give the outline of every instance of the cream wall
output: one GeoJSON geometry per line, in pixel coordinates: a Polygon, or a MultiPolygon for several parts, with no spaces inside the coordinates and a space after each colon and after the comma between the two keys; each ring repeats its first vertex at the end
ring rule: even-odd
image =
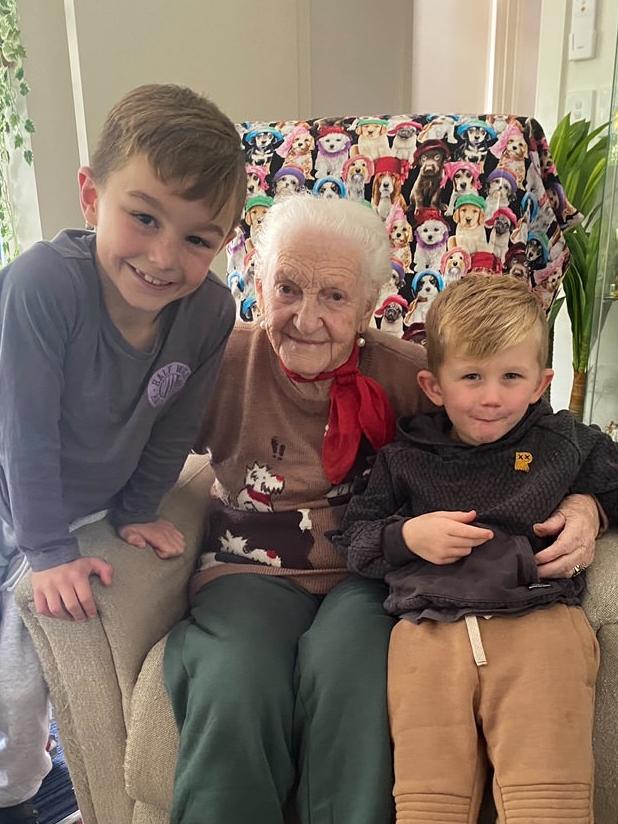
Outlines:
{"type": "Polygon", "coordinates": [[[27,68],[32,90],[29,100],[30,114],[37,127],[33,142],[43,237],[49,237],[65,226],[82,224],[74,184],[79,163],[78,139],[91,151],[108,108],[132,87],[145,82],[174,82],[188,85],[208,94],[234,119],[281,119],[338,114],[407,111],[410,106],[410,38],[412,19],[410,0],[388,1],[389,41],[382,42],[385,7],[370,0],[263,0],[256,5],[237,0],[127,0],[18,0],[23,40],[28,53],[27,68]],[[80,77],[84,117],[76,123],[69,60],[69,44],[80,56],[73,63],[73,78],[80,77]],[[65,6],[74,22],[67,33],[65,6]]]}
{"type": "MultiPolygon", "coordinates": [[[[581,61],[568,61],[568,40],[572,0],[542,0],[538,81],[536,103],[537,116],[544,125],[547,133],[551,134],[557,123],[566,112],[573,93],[592,89],[595,93],[592,117],[594,123],[599,123],[604,114],[599,105],[611,91],[612,79],[618,31],[618,2],[614,0],[597,0],[596,28],[598,37],[595,58],[581,61]]],[[[568,407],[572,377],[572,351],[570,321],[564,306],[555,324],[554,360],[556,373],[552,388],[552,402],[556,408],[568,407]]],[[[614,364],[601,365],[598,376],[598,385],[605,398],[613,396],[618,389],[614,364]]],[[[618,351],[618,317],[614,312],[605,328],[606,342],[603,352],[618,351]]]]}
{"type": "Polygon", "coordinates": [[[411,49],[412,63],[411,102],[413,112],[485,112],[488,86],[489,40],[491,17],[491,0],[477,0],[465,3],[460,0],[414,0],[411,49]]]}

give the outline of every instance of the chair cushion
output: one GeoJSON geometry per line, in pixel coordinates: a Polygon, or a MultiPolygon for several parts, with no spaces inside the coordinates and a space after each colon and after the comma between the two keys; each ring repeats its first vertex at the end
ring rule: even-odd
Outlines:
{"type": "Polygon", "coordinates": [[[319,197],[341,197],[360,201],[382,218],[391,243],[392,282],[384,287],[377,305],[375,325],[381,326],[385,306],[397,294],[406,301],[404,338],[424,342],[424,319],[429,303],[444,286],[471,271],[512,274],[527,280],[548,311],[568,265],[569,254],[561,231],[581,220],[581,215],[566,199],[542,129],[534,119],[507,115],[456,115],[405,114],[364,117],[349,116],[301,121],[245,122],[237,125],[247,160],[248,190],[242,225],[228,247],[228,283],[237,302],[240,319],[254,320],[253,251],[263,214],[275,200],[306,190],[319,197]],[[473,226],[462,220],[462,209],[466,209],[473,226]]]}
{"type": "Polygon", "coordinates": [[[170,810],[178,746],[178,733],[171,706],[164,684],[163,675],[163,656],[167,635],[152,648],[145,660],[131,699],[131,715],[128,726],[125,760],[125,771],[126,789],[131,798],[166,811],[170,810]]]}

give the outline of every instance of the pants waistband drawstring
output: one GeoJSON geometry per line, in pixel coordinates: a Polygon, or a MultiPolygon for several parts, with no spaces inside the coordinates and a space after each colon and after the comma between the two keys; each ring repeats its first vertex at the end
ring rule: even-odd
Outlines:
{"type": "Polygon", "coordinates": [[[483,646],[477,617],[473,615],[465,615],[465,622],[475,662],[477,666],[483,666],[487,664],[487,659],[483,646]]]}

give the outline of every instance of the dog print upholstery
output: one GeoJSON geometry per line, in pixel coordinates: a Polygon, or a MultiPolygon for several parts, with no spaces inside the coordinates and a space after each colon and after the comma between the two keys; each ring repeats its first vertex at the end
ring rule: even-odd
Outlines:
{"type": "Polygon", "coordinates": [[[228,248],[228,283],[235,297],[240,320],[256,320],[256,309],[252,270],[254,242],[269,206],[276,200],[303,192],[312,196],[347,198],[362,202],[380,216],[390,242],[394,277],[381,294],[373,322],[386,325],[384,299],[389,298],[390,314],[403,313],[389,325],[389,333],[424,342],[424,318],[434,295],[462,276],[481,271],[491,276],[510,275],[524,279],[549,311],[568,266],[569,254],[562,232],[582,219],[580,213],[567,201],[542,128],[534,119],[501,114],[471,115],[402,113],[324,118],[311,120],[239,123],[237,127],[246,158],[248,177],[247,203],[240,228],[228,248]]]}

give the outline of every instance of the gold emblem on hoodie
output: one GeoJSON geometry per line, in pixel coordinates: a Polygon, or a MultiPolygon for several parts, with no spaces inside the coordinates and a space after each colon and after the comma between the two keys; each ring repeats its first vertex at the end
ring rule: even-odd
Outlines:
{"type": "Polygon", "coordinates": [[[526,452],[515,452],[514,470],[519,471],[529,472],[530,468],[529,466],[533,459],[532,453],[526,452]]]}

